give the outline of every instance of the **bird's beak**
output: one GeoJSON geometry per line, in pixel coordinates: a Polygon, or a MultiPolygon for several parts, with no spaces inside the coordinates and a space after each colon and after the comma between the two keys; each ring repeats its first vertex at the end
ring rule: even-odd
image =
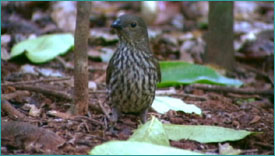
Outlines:
{"type": "Polygon", "coordinates": [[[122,29],[122,25],[121,24],[120,19],[115,20],[112,24],[111,27],[117,29],[122,29]]]}

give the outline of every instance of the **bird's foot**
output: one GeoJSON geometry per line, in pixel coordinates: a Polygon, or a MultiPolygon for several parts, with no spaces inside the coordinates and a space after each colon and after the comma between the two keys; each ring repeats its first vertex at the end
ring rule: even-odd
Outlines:
{"type": "Polygon", "coordinates": [[[147,109],[143,111],[142,111],[139,116],[142,123],[145,124],[146,120],[147,122],[147,117],[148,109],[147,109]]]}

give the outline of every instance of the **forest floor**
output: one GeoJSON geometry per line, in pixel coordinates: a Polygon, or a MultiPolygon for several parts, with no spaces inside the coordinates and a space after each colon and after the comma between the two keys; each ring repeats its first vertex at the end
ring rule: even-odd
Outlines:
{"type": "MultiPolygon", "coordinates": [[[[111,140],[127,140],[140,123],[135,115],[123,115],[120,119],[112,132],[108,128],[108,121],[99,104],[103,104],[106,98],[105,89],[105,71],[108,63],[100,61],[98,54],[103,47],[115,50],[117,41],[109,41],[114,34],[107,26],[115,17],[99,17],[93,18],[98,24],[104,20],[104,28],[96,28],[100,25],[93,26],[92,31],[97,32],[106,32],[107,37],[90,40],[90,48],[89,67],[94,68],[89,71],[89,112],[87,116],[70,117],[67,113],[72,103],[73,91],[73,70],[65,64],[73,64],[73,51],[44,64],[31,64],[27,58],[23,57],[11,60],[1,60],[1,122],[12,121],[23,121],[35,126],[52,131],[59,136],[56,140],[58,146],[55,150],[46,151],[38,146],[27,144],[38,138],[31,131],[25,130],[26,137],[17,139],[18,132],[11,131],[8,137],[3,135],[2,129],[1,154],[64,154],[69,155],[86,154],[95,146],[111,140]],[[67,78],[62,80],[46,77],[39,69],[50,69],[67,78]],[[23,67],[27,69],[26,65],[34,66],[34,72],[24,72],[23,67]],[[65,92],[70,98],[63,97],[53,91],[65,92]],[[3,105],[13,108],[3,110],[3,105]],[[44,91],[48,88],[53,94],[44,91]],[[41,79],[53,79],[46,81],[41,79]]],[[[241,149],[243,155],[274,155],[274,94],[242,94],[229,91],[212,91],[205,89],[196,89],[187,85],[175,87],[176,92],[173,96],[181,99],[188,103],[196,104],[202,111],[202,116],[180,112],[172,111],[162,115],[150,110],[148,117],[154,114],[161,122],[168,123],[190,125],[212,125],[263,133],[249,136],[242,140],[229,142],[235,149],[241,149]],[[181,96],[186,93],[194,95],[189,97],[181,96]]],[[[265,57],[257,58],[246,57],[237,55],[236,70],[228,75],[244,82],[243,89],[254,90],[274,90],[274,54],[265,57]]],[[[28,17],[19,16],[24,7],[15,5],[15,11],[14,18],[7,18],[2,24],[1,44],[2,50],[10,51],[11,47],[15,44],[17,39],[33,34],[60,32],[57,27],[52,28],[53,21],[48,21],[49,15],[48,8],[43,8],[43,13],[38,20],[34,22],[28,17]],[[3,36],[12,38],[7,43],[3,43],[3,36]],[[14,19],[18,18],[22,24],[18,26],[14,19]],[[4,28],[3,24],[11,24],[4,28]],[[42,31],[41,25],[45,25],[42,31]],[[26,24],[29,29],[26,31],[26,24]],[[31,26],[42,24],[39,26],[31,26]]],[[[179,60],[185,53],[181,51],[179,34],[185,37],[187,33],[162,26],[152,27],[152,32],[165,29],[170,31],[162,31],[161,37],[150,39],[154,53],[159,60],[179,60]]],[[[169,142],[175,147],[194,151],[219,153],[219,143],[205,144],[187,140],[169,142]]],[[[202,63],[200,55],[194,52],[189,59],[196,63],[202,63]]],[[[201,34],[206,30],[193,30],[194,36],[201,34]]],[[[126,7],[120,3],[116,7],[126,7]]],[[[10,17],[10,12],[4,9],[10,17]]],[[[135,7],[130,4],[128,7],[135,7]]]]}

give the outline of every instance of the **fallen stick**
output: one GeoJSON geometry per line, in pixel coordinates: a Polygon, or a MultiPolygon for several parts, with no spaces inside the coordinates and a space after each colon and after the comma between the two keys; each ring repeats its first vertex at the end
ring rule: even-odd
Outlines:
{"type": "Polygon", "coordinates": [[[104,124],[99,121],[96,120],[85,116],[75,116],[68,114],[70,113],[65,113],[54,110],[49,111],[47,113],[48,115],[60,118],[67,120],[79,120],[84,119],[89,121],[95,124],[103,126],[104,124]]]}
{"type": "Polygon", "coordinates": [[[15,86],[15,88],[23,90],[27,90],[41,93],[56,97],[60,98],[65,100],[72,101],[73,99],[71,95],[65,92],[61,91],[54,90],[45,88],[37,87],[38,86],[22,85],[17,85],[19,86],[15,86]]]}
{"type": "MultiPolygon", "coordinates": [[[[60,64],[61,62],[61,64],[65,70],[66,69],[69,68],[70,65],[66,63],[64,59],[62,57],[58,56],[57,55],[56,59],[60,64]]],[[[73,67],[72,66],[72,68],[73,68],[73,67]]]]}
{"type": "Polygon", "coordinates": [[[75,116],[71,119],[74,120],[84,120],[82,119],[87,120],[97,125],[103,126],[105,125],[101,122],[91,118],[84,116],[75,116]]]}
{"type": "Polygon", "coordinates": [[[107,110],[104,108],[103,103],[107,101],[104,101],[102,104],[100,101],[98,103],[102,111],[106,116],[108,119],[111,119],[109,114],[107,110]]]}
{"type": "Polygon", "coordinates": [[[199,96],[191,94],[179,93],[157,93],[156,91],[156,95],[161,96],[178,96],[186,98],[192,98],[200,100],[205,101],[208,99],[206,96],[199,96]]]}
{"type": "Polygon", "coordinates": [[[89,90],[89,93],[92,94],[107,94],[107,90],[100,90],[92,91],[94,90],[89,90]]]}
{"type": "Polygon", "coordinates": [[[274,91],[269,89],[267,90],[251,90],[239,88],[228,87],[222,86],[207,85],[203,84],[194,84],[190,86],[193,88],[200,89],[209,91],[220,92],[226,92],[226,93],[228,92],[240,94],[247,94],[249,95],[254,94],[265,95],[272,96],[274,95],[274,91]]]}
{"type": "Polygon", "coordinates": [[[255,98],[260,98],[260,96],[258,95],[248,95],[242,94],[228,93],[227,96],[234,98],[244,99],[255,98]]]}
{"type": "Polygon", "coordinates": [[[254,144],[268,149],[274,149],[274,146],[273,145],[261,142],[255,142],[254,144]]]}
{"type": "Polygon", "coordinates": [[[71,79],[71,77],[66,77],[62,78],[54,78],[46,79],[36,80],[26,81],[14,82],[10,82],[2,84],[1,83],[1,87],[15,85],[20,85],[31,84],[43,82],[59,81],[62,81],[71,79]]]}
{"type": "MultiPolygon", "coordinates": [[[[169,91],[171,90],[165,91],[161,90],[157,90],[155,95],[164,96],[178,96],[188,98],[194,98],[200,100],[205,100],[203,101],[207,100],[207,97],[205,96],[199,96],[191,94],[179,93],[169,91]]],[[[107,94],[107,90],[100,90],[94,91],[90,90],[89,93],[92,94],[107,94]]]]}
{"type": "Polygon", "coordinates": [[[21,97],[24,96],[28,96],[31,94],[27,91],[15,91],[15,92],[7,94],[2,94],[1,98],[2,96],[2,99],[8,100],[21,96],[21,97]]]}
{"type": "Polygon", "coordinates": [[[242,66],[248,70],[257,74],[260,76],[264,77],[266,79],[274,86],[274,80],[266,73],[256,69],[250,66],[244,64],[240,65],[242,64],[238,64],[238,65],[242,66]]]}
{"type": "Polygon", "coordinates": [[[54,110],[51,110],[46,113],[46,114],[51,116],[58,117],[64,119],[71,119],[72,117],[69,113],[65,113],[54,110]]]}
{"type": "MultiPolygon", "coordinates": [[[[60,57],[56,57],[58,58],[56,60],[67,70],[74,70],[74,66],[70,64],[66,63],[64,59],[60,57]]],[[[102,67],[93,67],[89,66],[88,69],[88,70],[92,72],[97,71],[106,71],[106,68],[108,68],[104,66],[102,67]]]]}
{"type": "Polygon", "coordinates": [[[15,108],[6,100],[2,99],[4,100],[1,100],[1,110],[5,111],[6,113],[7,111],[8,116],[10,116],[12,118],[21,120],[25,118],[26,116],[20,112],[15,108]]]}

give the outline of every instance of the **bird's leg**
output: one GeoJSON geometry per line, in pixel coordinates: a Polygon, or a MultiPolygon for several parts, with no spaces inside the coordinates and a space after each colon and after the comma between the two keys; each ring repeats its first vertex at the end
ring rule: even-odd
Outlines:
{"type": "Polygon", "coordinates": [[[140,119],[143,124],[146,122],[147,118],[146,117],[148,112],[148,108],[144,110],[139,114],[140,119]]]}
{"type": "Polygon", "coordinates": [[[117,130],[116,132],[115,127],[117,123],[119,117],[121,113],[117,108],[113,107],[112,107],[111,111],[112,109],[112,114],[109,119],[110,120],[109,129],[110,130],[112,134],[117,134],[117,130]]]}
{"type": "Polygon", "coordinates": [[[117,122],[119,117],[121,113],[117,108],[113,107],[112,108],[112,114],[110,120],[112,122],[117,122]]]}

